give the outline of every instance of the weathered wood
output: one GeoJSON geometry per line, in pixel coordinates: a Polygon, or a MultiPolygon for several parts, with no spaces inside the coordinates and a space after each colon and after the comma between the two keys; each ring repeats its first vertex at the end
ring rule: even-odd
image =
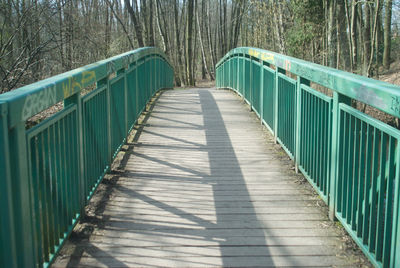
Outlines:
{"type": "Polygon", "coordinates": [[[359,266],[362,253],[357,251],[346,252],[341,231],[327,218],[327,209],[321,200],[294,170],[293,164],[272,139],[237,96],[227,91],[219,91],[212,89],[191,89],[193,90],[166,91],[159,99],[144,126],[138,140],[129,145],[134,149],[125,151],[127,160],[120,173],[113,175],[118,181],[109,196],[107,203],[96,215],[99,220],[88,237],[75,238],[64,247],[55,263],[55,267],[75,266],[144,267],[152,266],[171,267],[193,267],[226,266],[230,267],[317,266],[359,266]]]}

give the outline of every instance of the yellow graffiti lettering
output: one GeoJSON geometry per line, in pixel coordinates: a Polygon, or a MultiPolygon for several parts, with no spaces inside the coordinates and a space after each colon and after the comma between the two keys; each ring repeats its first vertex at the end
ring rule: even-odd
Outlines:
{"type": "Polygon", "coordinates": [[[83,86],[87,86],[89,83],[93,83],[96,82],[96,75],[94,71],[86,71],[82,73],[81,85],[83,86]]]}
{"type": "Polygon", "coordinates": [[[69,97],[70,95],[71,81],[72,80],[68,79],[68,82],[62,84],[63,91],[64,97],[65,98],[69,97]]]}
{"type": "Polygon", "coordinates": [[[67,81],[62,84],[63,93],[64,95],[64,99],[82,90],[82,88],[96,82],[96,75],[94,71],[84,71],[82,74],[80,82],[76,81],[74,77],[69,77],[67,81]]]}
{"type": "Polygon", "coordinates": [[[260,53],[259,51],[251,49],[249,49],[248,53],[250,54],[248,55],[255,57],[259,57],[260,53]]]}
{"type": "Polygon", "coordinates": [[[261,55],[261,59],[264,61],[273,61],[274,59],[274,55],[269,53],[262,53],[261,55]]]}
{"type": "Polygon", "coordinates": [[[81,84],[74,79],[73,77],[69,77],[68,81],[67,83],[63,83],[62,87],[63,89],[64,99],[67,98],[76,92],[79,92],[82,88],[81,84]]]}
{"type": "Polygon", "coordinates": [[[81,90],[82,88],[81,84],[73,79],[71,90],[71,94],[77,92],[81,90]]]}

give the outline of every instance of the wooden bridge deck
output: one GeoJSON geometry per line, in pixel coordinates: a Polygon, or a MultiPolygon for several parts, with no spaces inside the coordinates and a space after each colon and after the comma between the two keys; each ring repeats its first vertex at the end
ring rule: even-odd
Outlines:
{"type": "Polygon", "coordinates": [[[230,267],[307,266],[353,266],[368,265],[360,251],[346,248],[342,230],[328,220],[325,206],[301,177],[294,172],[292,163],[278,147],[253,114],[238,96],[229,91],[210,89],[169,90],[162,94],[144,125],[138,141],[133,144],[133,150],[127,153],[127,160],[123,172],[115,173],[116,182],[107,196],[107,203],[93,217],[95,224],[82,227],[81,236],[72,236],[55,262],[53,267],[76,266],[140,267],[153,266],[189,267],[220,266],[230,267]]]}

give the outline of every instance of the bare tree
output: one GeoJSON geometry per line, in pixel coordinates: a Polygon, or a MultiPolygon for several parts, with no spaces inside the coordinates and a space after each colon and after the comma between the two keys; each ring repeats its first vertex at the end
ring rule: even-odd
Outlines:
{"type": "Polygon", "coordinates": [[[383,61],[383,65],[386,70],[390,69],[390,64],[391,36],[391,29],[392,11],[392,7],[393,5],[392,0],[386,0],[385,3],[385,8],[384,37],[384,42],[383,61]]]}

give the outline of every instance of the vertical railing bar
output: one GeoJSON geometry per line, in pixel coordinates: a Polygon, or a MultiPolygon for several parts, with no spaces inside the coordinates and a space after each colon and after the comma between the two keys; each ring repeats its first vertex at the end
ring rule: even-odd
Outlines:
{"type": "Polygon", "coordinates": [[[353,182],[354,178],[353,175],[354,165],[355,137],[355,132],[356,118],[350,114],[349,141],[348,153],[349,155],[349,161],[346,170],[348,171],[347,176],[346,183],[347,181],[347,191],[346,200],[347,204],[346,209],[346,222],[347,224],[351,224],[352,208],[352,204],[353,182]]]}
{"type": "Polygon", "coordinates": [[[316,184],[320,190],[321,189],[323,184],[322,181],[321,173],[321,168],[323,164],[323,154],[321,153],[322,149],[321,142],[323,137],[321,132],[322,124],[323,109],[322,108],[322,101],[319,97],[315,96],[316,100],[317,120],[316,129],[315,127],[317,140],[316,145],[316,163],[316,176],[317,182],[316,184]]]}
{"type": "Polygon", "coordinates": [[[64,188],[62,166],[62,153],[61,146],[62,148],[61,142],[62,142],[61,138],[60,127],[62,120],[61,120],[57,122],[56,127],[57,125],[56,132],[56,144],[57,166],[57,170],[59,197],[59,213],[60,217],[59,221],[60,227],[60,231],[59,235],[60,241],[63,239],[64,233],[67,227],[65,225],[65,215],[63,210],[65,205],[64,196],[65,194],[63,190],[64,188]]]}
{"type": "Polygon", "coordinates": [[[32,165],[32,188],[33,186],[32,193],[33,201],[34,215],[36,222],[35,238],[37,239],[37,247],[35,247],[37,251],[37,256],[39,265],[44,263],[44,244],[42,235],[43,233],[43,220],[40,214],[40,205],[41,200],[40,195],[40,190],[39,192],[40,187],[39,180],[40,176],[39,174],[40,170],[40,166],[38,146],[38,138],[39,137],[35,136],[31,138],[31,143],[35,144],[33,149],[31,146],[32,157],[31,161],[32,165]]]}
{"type": "Polygon", "coordinates": [[[371,197],[371,201],[370,208],[371,206],[370,215],[370,219],[369,240],[369,244],[368,242],[370,252],[373,252],[375,248],[376,229],[376,193],[378,172],[377,168],[378,164],[378,152],[379,152],[378,148],[379,140],[378,135],[378,131],[375,127],[374,129],[374,133],[373,142],[374,144],[372,172],[372,178],[371,197]]]}
{"type": "Polygon", "coordinates": [[[321,184],[320,189],[322,194],[326,197],[327,195],[326,191],[327,177],[326,178],[328,163],[327,154],[329,146],[329,141],[327,137],[328,125],[329,120],[327,110],[327,103],[325,100],[321,100],[321,106],[320,111],[321,109],[320,130],[321,139],[320,146],[320,150],[321,160],[322,164],[320,166],[320,170],[321,184]]]}
{"type": "Polygon", "coordinates": [[[315,105],[315,96],[311,94],[310,95],[310,100],[311,116],[310,120],[311,126],[311,137],[310,148],[311,146],[310,155],[310,164],[311,162],[310,171],[310,176],[311,178],[315,183],[316,179],[316,172],[315,174],[316,166],[316,143],[315,145],[316,137],[316,132],[315,134],[316,128],[316,121],[317,113],[315,105]]]}
{"type": "Polygon", "coordinates": [[[393,267],[400,267],[400,253],[399,255],[398,250],[400,243],[400,222],[399,218],[400,214],[400,155],[399,142],[398,138],[395,150],[395,160],[396,166],[395,164],[394,191],[394,198],[393,219],[392,236],[391,240],[391,244],[390,263],[393,267]]]}
{"type": "Polygon", "coordinates": [[[261,126],[263,124],[264,114],[264,100],[263,102],[264,96],[264,64],[262,60],[260,60],[260,89],[259,87],[260,93],[259,101],[260,107],[259,114],[260,118],[260,122],[261,126]]]}
{"type": "Polygon", "coordinates": [[[64,150],[64,166],[65,174],[64,172],[65,178],[65,190],[66,194],[67,214],[67,219],[66,217],[67,222],[67,226],[70,226],[72,223],[71,218],[72,220],[71,203],[71,191],[70,186],[69,171],[70,169],[68,165],[69,161],[68,157],[69,155],[69,151],[67,141],[68,143],[68,135],[67,131],[69,128],[68,121],[68,117],[66,117],[62,120],[64,121],[64,126],[63,130],[64,136],[63,135],[64,141],[63,140],[64,150]]]}
{"type": "Polygon", "coordinates": [[[395,140],[391,135],[389,138],[387,164],[385,177],[387,178],[386,187],[386,191],[385,210],[384,214],[383,241],[382,267],[389,267],[390,261],[390,250],[392,234],[393,212],[392,214],[393,204],[393,183],[395,176],[395,161],[394,163],[395,155],[395,140]]]}
{"type": "MultiPolygon", "coordinates": [[[[333,99],[331,99],[328,105],[328,109],[327,113],[329,114],[328,119],[329,117],[328,124],[328,130],[327,128],[328,134],[328,147],[327,158],[328,160],[327,165],[328,167],[326,175],[327,179],[326,188],[328,205],[330,199],[334,199],[334,192],[331,197],[331,194],[330,190],[331,185],[329,184],[334,181],[332,179],[331,181],[332,170],[336,168],[332,166],[332,144],[333,136],[332,138],[333,129],[337,130],[338,131],[340,124],[338,121],[337,124],[334,129],[333,125],[333,99]]],[[[335,189],[335,186],[333,186],[333,189],[335,189]]]]}
{"type": "Polygon", "coordinates": [[[347,113],[343,111],[343,115],[345,119],[344,126],[343,136],[343,140],[345,141],[343,149],[343,153],[344,157],[343,165],[342,186],[342,210],[341,210],[343,219],[344,218],[346,218],[347,212],[347,191],[348,187],[347,182],[348,175],[347,174],[348,169],[349,153],[348,151],[350,147],[349,144],[349,139],[351,131],[350,117],[347,113]]]}
{"type": "MultiPolygon", "coordinates": [[[[337,136],[338,142],[338,147],[337,152],[339,156],[338,159],[337,165],[341,167],[342,169],[343,170],[338,169],[337,176],[336,180],[335,181],[337,185],[331,185],[331,188],[335,186],[336,190],[337,188],[336,195],[336,211],[341,214],[343,213],[343,191],[344,187],[343,180],[344,169],[343,165],[344,161],[345,143],[345,141],[343,133],[345,133],[346,126],[345,122],[345,114],[344,112],[340,110],[339,112],[338,129],[338,133],[337,131],[338,137],[337,136]]],[[[330,199],[331,201],[331,197],[330,195],[330,199]]],[[[332,193],[329,194],[332,195],[332,193]]],[[[337,167],[332,167],[335,168],[337,167]]]]}
{"type": "Polygon", "coordinates": [[[358,181],[359,185],[358,192],[357,217],[357,232],[356,232],[358,237],[362,237],[363,217],[363,203],[364,199],[365,177],[365,160],[366,154],[365,150],[366,144],[366,139],[365,135],[366,127],[366,123],[362,121],[361,122],[360,142],[359,155],[360,155],[359,160],[359,168],[358,181]]]}
{"type": "Polygon", "coordinates": [[[380,166],[377,186],[378,188],[378,200],[377,221],[377,228],[375,244],[375,256],[378,261],[382,261],[382,254],[383,232],[383,225],[384,209],[385,203],[384,205],[385,193],[385,184],[386,162],[386,154],[387,138],[387,134],[381,131],[380,156],[380,166]]]}
{"type": "Polygon", "coordinates": [[[306,111],[305,118],[307,117],[308,120],[305,120],[306,144],[305,142],[305,156],[304,158],[305,162],[304,167],[308,175],[310,176],[309,168],[310,158],[310,130],[311,132],[310,123],[310,103],[309,96],[308,92],[304,91],[305,101],[304,108],[306,111]]]}
{"type": "Polygon", "coordinates": [[[53,176],[54,171],[52,166],[52,162],[53,162],[51,158],[52,154],[50,141],[51,139],[51,130],[52,126],[50,126],[46,129],[47,135],[47,142],[46,140],[47,146],[47,159],[49,175],[48,176],[48,185],[49,207],[49,216],[50,242],[51,240],[50,246],[50,250],[51,254],[54,254],[55,250],[55,245],[57,245],[57,242],[55,236],[55,232],[54,228],[55,222],[55,217],[57,213],[54,209],[53,204],[54,200],[52,195],[53,181],[52,181],[54,174],[53,176]]]}
{"type": "Polygon", "coordinates": [[[321,165],[320,144],[321,138],[320,134],[321,122],[320,123],[321,117],[320,102],[320,98],[314,96],[315,101],[316,105],[315,109],[316,113],[316,118],[315,131],[316,141],[315,146],[316,144],[315,153],[315,180],[316,184],[320,189],[321,185],[320,167],[321,165]]]}
{"type": "Polygon", "coordinates": [[[297,109],[301,109],[300,110],[298,117],[299,118],[298,125],[298,138],[297,136],[299,146],[298,146],[296,151],[297,159],[296,171],[299,172],[299,166],[302,166],[303,170],[304,168],[304,155],[305,147],[304,143],[306,138],[305,131],[305,122],[304,118],[306,114],[305,111],[305,104],[304,106],[305,99],[304,92],[301,86],[300,84],[298,94],[300,95],[298,98],[297,102],[298,106],[297,109]]]}
{"type": "Polygon", "coordinates": [[[41,161],[39,161],[39,178],[38,178],[42,195],[38,197],[41,202],[41,209],[46,213],[41,213],[42,219],[42,233],[43,243],[44,257],[44,261],[49,262],[49,239],[48,235],[49,233],[47,213],[48,209],[47,208],[47,200],[46,181],[46,177],[45,167],[44,163],[45,163],[44,137],[44,133],[42,131],[39,135],[39,144],[38,148],[42,148],[39,153],[41,161]]]}
{"type": "MultiPolygon", "coordinates": [[[[79,193],[82,191],[82,181],[78,180],[84,176],[80,176],[80,174],[79,161],[73,160],[74,172],[74,176],[76,179],[75,183],[76,183],[75,187],[76,190],[74,199],[75,203],[74,219],[75,218],[79,217],[80,212],[84,211],[84,205],[81,209],[80,203],[81,205],[83,203],[79,202],[81,198],[79,195],[84,195],[79,193]]],[[[81,143],[80,142],[79,143],[77,138],[79,134],[78,125],[74,123],[71,128],[72,135],[71,136],[72,143],[71,143],[73,154],[71,154],[76,156],[78,160],[80,159],[79,155],[80,147],[79,149],[81,143]]],[[[77,111],[75,112],[74,112],[76,116],[76,120],[78,120],[79,115],[77,111]]],[[[71,117],[71,121],[73,121],[72,119],[71,117]]]]}
{"type": "Polygon", "coordinates": [[[358,188],[359,162],[360,138],[360,128],[359,126],[361,122],[359,119],[355,118],[354,117],[355,123],[354,138],[355,142],[354,145],[353,164],[352,185],[352,190],[351,211],[351,228],[352,230],[356,230],[357,223],[356,222],[357,217],[356,216],[357,207],[358,193],[358,188]]]}
{"type": "Polygon", "coordinates": [[[366,158],[367,168],[365,172],[365,183],[364,198],[364,202],[363,211],[364,211],[362,231],[363,231],[362,238],[363,245],[368,243],[368,238],[370,222],[369,223],[370,202],[371,180],[374,178],[371,178],[371,173],[372,155],[373,145],[372,143],[373,139],[373,135],[371,135],[371,131],[374,129],[368,124],[367,123],[366,152],[366,158]]]}

